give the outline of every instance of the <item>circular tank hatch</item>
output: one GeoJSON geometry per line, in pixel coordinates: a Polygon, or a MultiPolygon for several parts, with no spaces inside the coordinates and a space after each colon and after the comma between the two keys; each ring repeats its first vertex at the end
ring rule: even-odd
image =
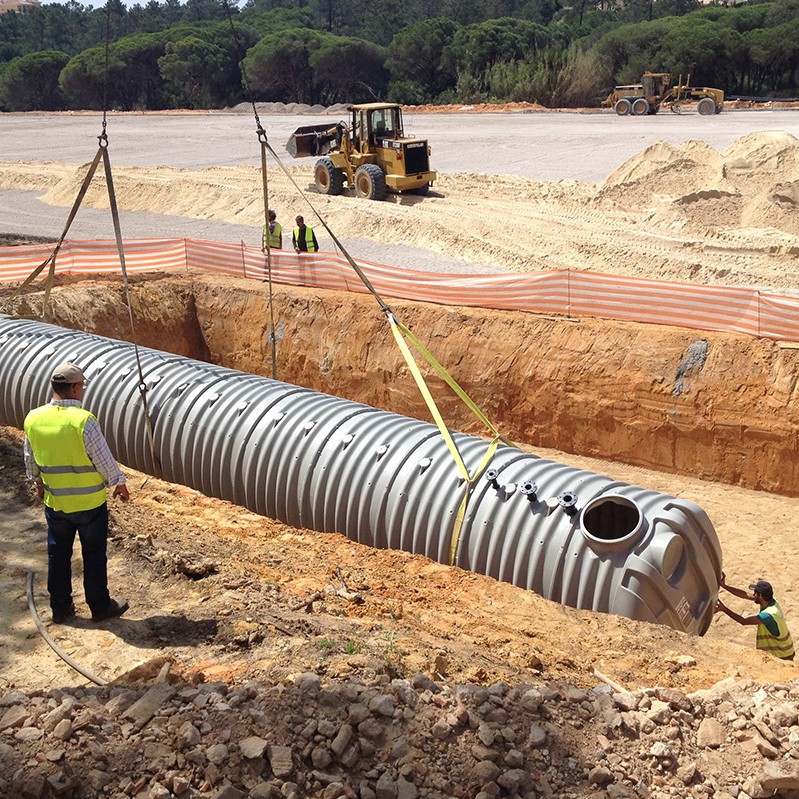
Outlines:
{"type": "Polygon", "coordinates": [[[632,546],[639,539],[644,523],[643,515],[638,505],[632,500],[619,496],[605,496],[594,499],[583,508],[580,517],[580,524],[583,535],[594,549],[617,550],[632,546]]]}

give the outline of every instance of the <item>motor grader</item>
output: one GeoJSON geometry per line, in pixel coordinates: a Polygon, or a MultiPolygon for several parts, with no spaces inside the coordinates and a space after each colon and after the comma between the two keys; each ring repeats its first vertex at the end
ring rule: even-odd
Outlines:
{"type": "Polygon", "coordinates": [[[685,105],[695,104],[699,114],[704,115],[718,114],[722,111],[724,102],[724,93],[721,89],[705,87],[695,87],[690,85],[690,74],[684,84],[681,75],[675,85],[670,73],[662,73],[644,72],[641,84],[617,86],[601,104],[614,108],[615,113],[621,116],[630,115],[651,115],[657,113],[661,106],[669,107],[672,112],[680,113],[685,105]]]}
{"type": "Polygon", "coordinates": [[[340,122],[332,126],[325,124],[299,127],[290,137],[286,144],[286,149],[292,157],[323,156],[315,163],[314,176],[316,188],[321,194],[339,195],[343,192],[345,184],[354,189],[357,197],[382,201],[388,191],[426,195],[437,174],[430,170],[429,161],[430,149],[426,140],[404,135],[401,106],[388,103],[370,103],[350,106],[351,117],[349,123],[340,122]]]}

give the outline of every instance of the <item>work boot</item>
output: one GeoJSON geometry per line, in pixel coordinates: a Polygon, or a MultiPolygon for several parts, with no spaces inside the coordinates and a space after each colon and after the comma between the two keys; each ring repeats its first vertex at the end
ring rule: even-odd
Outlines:
{"type": "Polygon", "coordinates": [[[106,609],[99,613],[92,613],[92,621],[96,622],[121,616],[128,610],[130,604],[126,601],[119,601],[111,599],[106,609]]]}
{"type": "Polygon", "coordinates": [[[56,624],[64,624],[74,616],[75,612],[75,607],[73,602],[68,607],[52,610],[52,621],[56,624]]]}

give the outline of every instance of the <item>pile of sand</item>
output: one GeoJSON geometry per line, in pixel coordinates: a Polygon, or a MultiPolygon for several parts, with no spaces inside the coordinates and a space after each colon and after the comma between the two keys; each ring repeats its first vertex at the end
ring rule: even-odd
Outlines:
{"type": "Polygon", "coordinates": [[[652,220],[658,225],[700,232],[730,234],[734,228],[770,229],[796,236],[799,231],[799,139],[785,131],[749,133],[720,153],[702,142],[690,141],[678,147],[661,142],[648,148],[622,165],[600,184],[596,199],[599,204],[610,203],[615,209],[654,208],[652,220]]]}

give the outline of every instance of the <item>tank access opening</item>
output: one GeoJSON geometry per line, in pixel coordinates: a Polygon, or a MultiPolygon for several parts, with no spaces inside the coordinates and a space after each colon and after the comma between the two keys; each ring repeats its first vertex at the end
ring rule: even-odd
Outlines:
{"type": "Polygon", "coordinates": [[[603,496],[591,501],[583,510],[580,521],[583,533],[590,542],[629,546],[640,534],[643,524],[643,515],[637,503],[622,496],[603,496]]]}

